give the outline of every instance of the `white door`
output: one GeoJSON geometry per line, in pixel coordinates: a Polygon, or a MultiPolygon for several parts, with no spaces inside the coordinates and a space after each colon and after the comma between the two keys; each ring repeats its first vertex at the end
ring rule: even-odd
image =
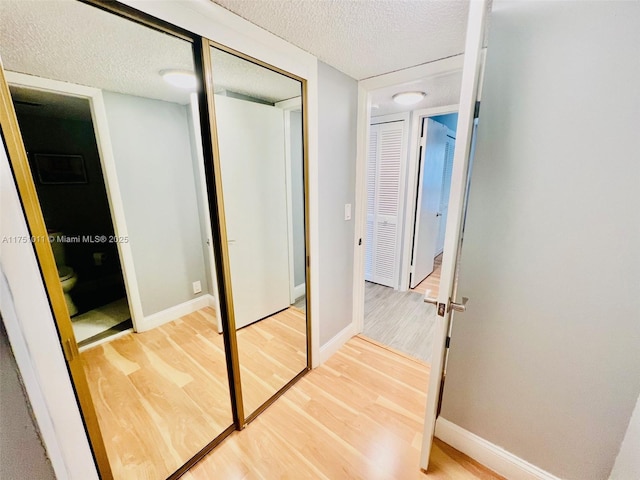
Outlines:
{"type": "Polygon", "coordinates": [[[386,286],[397,288],[400,262],[399,249],[399,221],[402,186],[402,163],[405,157],[404,131],[405,121],[395,121],[371,126],[367,174],[367,224],[365,242],[365,279],[386,286]]]}
{"type": "Polygon", "coordinates": [[[444,245],[444,240],[446,228],[446,224],[448,213],[448,207],[451,183],[451,179],[455,146],[455,134],[452,130],[448,129],[445,150],[444,168],[443,168],[441,193],[439,210],[440,218],[440,223],[436,251],[436,256],[443,252],[444,245]]]}
{"type": "Polygon", "coordinates": [[[457,130],[457,140],[454,158],[449,205],[438,299],[424,299],[437,304],[436,328],[434,335],[433,350],[427,399],[420,466],[424,470],[428,469],[430,455],[434,431],[443,382],[446,348],[452,309],[462,309],[456,301],[455,283],[457,262],[461,241],[461,233],[464,215],[468,170],[475,111],[481,67],[481,52],[488,4],[488,0],[471,1],[468,21],[457,130]]]}
{"type": "Polygon", "coordinates": [[[410,287],[415,287],[433,272],[440,226],[440,205],[447,136],[447,127],[431,119],[425,118],[423,132],[421,140],[419,177],[414,234],[413,252],[410,287]]]}
{"type": "Polygon", "coordinates": [[[236,327],[240,328],[289,307],[290,302],[288,233],[287,222],[284,119],[282,110],[275,107],[217,95],[215,99],[222,178],[222,184],[230,266],[232,290],[236,327]]]}

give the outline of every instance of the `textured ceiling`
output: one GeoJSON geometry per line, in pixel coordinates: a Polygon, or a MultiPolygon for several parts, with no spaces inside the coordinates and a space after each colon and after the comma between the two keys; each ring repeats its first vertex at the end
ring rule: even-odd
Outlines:
{"type": "Polygon", "coordinates": [[[188,92],[177,89],[165,83],[159,74],[160,70],[172,68],[193,70],[193,59],[190,43],[149,29],[76,1],[20,1],[0,0],[0,54],[6,69],[52,79],[70,82],[117,92],[164,100],[183,104],[189,101],[188,92]]]}
{"type": "MultiPolygon", "coordinates": [[[[159,72],[166,69],[193,70],[193,55],[190,43],[145,27],[74,0],[62,0],[50,1],[0,0],[0,55],[7,70],[133,95],[184,104],[189,103],[189,92],[165,83],[159,72]]],[[[227,54],[214,52],[214,79],[218,90],[225,89],[274,102],[300,95],[300,83],[291,79],[227,54]]]]}
{"type": "Polygon", "coordinates": [[[213,48],[212,53],[212,61],[214,88],[216,93],[226,90],[273,103],[300,96],[301,92],[301,83],[298,81],[218,49],[213,48]]]}
{"type": "Polygon", "coordinates": [[[212,0],[218,4],[259,26],[311,53],[332,66],[358,80],[452,56],[463,52],[469,1],[465,0],[212,0]]]}
{"type": "Polygon", "coordinates": [[[372,108],[371,115],[376,116],[409,111],[417,109],[445,106],[458,104],[459,100],[462,76],[462,72],[456,72],[449,74],[435,76],[412,82],[374,91],[372,94],[372,105],[377,105],[379,108],[372,108]],[[421,91],[427,94],[423,100],[417,104],[406,106],[395,103],[392,98],[396,93],[408,91],[421,91]]]}

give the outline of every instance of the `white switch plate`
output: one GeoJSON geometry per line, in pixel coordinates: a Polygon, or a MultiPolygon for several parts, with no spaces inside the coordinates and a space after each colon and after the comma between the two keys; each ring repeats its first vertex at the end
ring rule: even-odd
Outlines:
{"type": "Polygon", "coordinates": [[[351,204],[345,204],[345,208],[344,217],[345,221],[350,220],[351,220],[352,212],[351,204]]]}
{"type": "Polygon", "coordinates": [[[193,293],[196,294],[201,293],[202,291],[201,282],[199,281],[195,281],[197,282],[193,282],[193,293]]]}

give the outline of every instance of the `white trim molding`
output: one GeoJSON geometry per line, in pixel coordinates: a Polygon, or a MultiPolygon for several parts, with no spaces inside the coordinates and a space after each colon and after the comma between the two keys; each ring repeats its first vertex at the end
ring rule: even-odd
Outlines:
{"type": "Polygon", "coordinates": [[[502,448],[441,417],[436,420],[435,436],[444,442],[482,464],[488,468],[510,480],[561,480],[561,479],[502,448]]]}
{"type": "Polygon", "coordinates": [[[323,363],[339,350],[342,346],[356,334],[354,323],[350,323],[330,340],[320,347],[319,358],[318,357],[319,365],[323,363]]]}
{"type": "Polygon", "coordinates": [[[301,297],[305,295],[306,291],[306,283],[303,283],[298,285],[294,286],[293,291],[293,299],[294,301],[301,297]]]}
{"type": "Polygon", "coordinates": [[[146,316],[143,321],[139,322],[137,331],[142,332],[150,330],[169,322],[173,321],[179,318],[207,307],[216,308],[216,300],[214,296],[210,294],[205,294],[196,298],[168,308],[159,312],[146,316]]]}

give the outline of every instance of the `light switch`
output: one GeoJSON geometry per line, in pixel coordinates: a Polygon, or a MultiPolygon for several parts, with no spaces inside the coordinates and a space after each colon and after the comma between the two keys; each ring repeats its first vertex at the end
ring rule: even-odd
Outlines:
{"type": "Polygon", "coordinates": [[[352,212],[351,204],[345,204],[344,215],[345,222],[346,221],[351,220],[352,212]]]}

